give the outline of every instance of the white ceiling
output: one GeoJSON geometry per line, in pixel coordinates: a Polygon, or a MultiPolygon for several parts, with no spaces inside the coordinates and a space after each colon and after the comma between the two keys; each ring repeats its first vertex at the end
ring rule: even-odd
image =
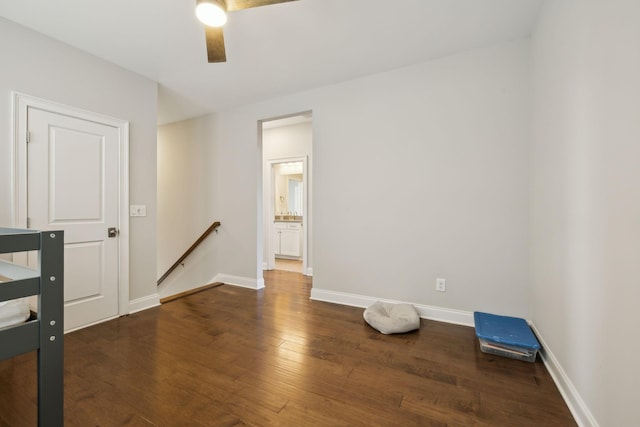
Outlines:
{"type": "Polygon", "coordinates": [[[195,0],[1,0],[0,15],[11,20],[159,82],[159,123],[166,123],[342,81],[527,36],[531,33],[541,0],[305,0],[232,12],[225,27],[227,63],[207,64],[204,31],[194,15],[195,0]]]}

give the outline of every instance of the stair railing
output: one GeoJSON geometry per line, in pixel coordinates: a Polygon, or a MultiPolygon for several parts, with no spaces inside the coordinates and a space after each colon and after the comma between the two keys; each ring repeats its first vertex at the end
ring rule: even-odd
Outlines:
{"type": "Polygon", "coordinates": [[[175,263],[158,279],[157,284],[159,286],[178,266],[182,264],[185,259],[215,230],[221,225],[219,221],[216,221],[195,241],[175,263]]]}

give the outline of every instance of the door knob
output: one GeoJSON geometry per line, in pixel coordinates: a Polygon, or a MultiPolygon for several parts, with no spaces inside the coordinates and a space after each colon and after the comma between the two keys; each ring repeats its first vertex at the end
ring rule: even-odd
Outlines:
{"type": "Polygon", "coordinates": [[[118,233],[118,231],[116,227],[112,227],[108,228],[108,237],[111,238],[117,237],[118,233]]]}

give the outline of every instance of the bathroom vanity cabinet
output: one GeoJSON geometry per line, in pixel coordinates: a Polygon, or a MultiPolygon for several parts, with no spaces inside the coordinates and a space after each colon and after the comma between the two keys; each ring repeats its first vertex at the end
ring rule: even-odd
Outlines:
{"type": "Polygon", "coordinates": [[[275,257],[292,258],[296,259],[302,257],[302,226],[301,222],[274,222],[275,236],[274,235],[275,246],[275,257]]]}

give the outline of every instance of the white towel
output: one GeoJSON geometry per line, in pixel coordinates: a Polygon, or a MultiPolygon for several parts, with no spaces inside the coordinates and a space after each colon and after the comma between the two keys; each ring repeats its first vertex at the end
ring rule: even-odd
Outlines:
{"type": "Polygon", "coordinates": [[[30,317],[30,309],[28,301],[25,297],[21,299],[11,300],[10,301],[0,302],[0,328],[3,328],[24,322],[30,317]]]}

